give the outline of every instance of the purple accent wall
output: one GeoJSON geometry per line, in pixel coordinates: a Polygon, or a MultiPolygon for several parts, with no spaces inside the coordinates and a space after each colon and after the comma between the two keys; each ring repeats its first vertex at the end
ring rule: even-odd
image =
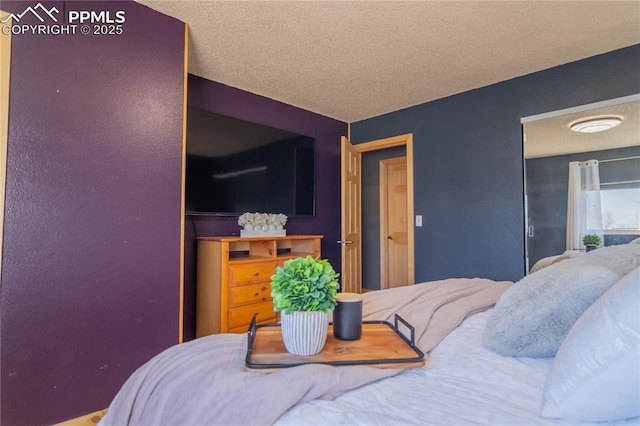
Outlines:
{"type": "MultiPolygon", "coordinates": [[[[50,424],[105,408],[129,375],[151,357],[178,341],[180,232],[181,218],[184,23],[132,2],[41,2],[48,7],[55,5],[62,13],[69,10],[125,10],[126,18],[123,35],[14,35],[12,49],[7,180],[2,267],[1,334],[1,423],[24,425],[50,424]]],[[[15,13],[38,2],[3,2],[2,8],[15,13]]]]}
{"type": "MultiPolygon", "coordinates": [[[[340,267],[340,248],[336,241],[340,239],[340,137],[347,135],[347,124],[315,113],[193,75],[189,75],[188,88],[188,104],[194,107],[307,135],[316,138],[316,216],[311,218],[290,218],[286,226],[288,234],[317,234],[324,235],[322,246],[322,256],[328,259],[338,271],[340,267]]],[[[185,325],[184,332],[185,340],[195,337],[195,304],[196,236],[239,235],[240,228],[237,223],[237,217],[187,216],[185,227],[185,325]]]]}

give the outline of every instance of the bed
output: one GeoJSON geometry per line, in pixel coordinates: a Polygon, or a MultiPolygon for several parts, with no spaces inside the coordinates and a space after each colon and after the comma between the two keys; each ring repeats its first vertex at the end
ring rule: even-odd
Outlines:
{"type": "Polygon", "coordinates": [[[537,261],[530,269],[529,273],[533,273],[558,262],[575,257],[579,255],[584,254],[584,251],[576,250],[568,250],[559,255],[556,255],[545,257],[537,261]]]}
{"type": "MultiPolygon", "coordinates": [[[[537,261],[530,269],[529,273],[533,273],[538,271],[546,267],[564,260],[570,259],[585,253],[585,250],[567,250],[561,254],[550,256],[545,257],[537,261]]],[[[640,238],[635,238],[631,235],[632,240],[626,244],[640,244],[640,238]]]]}
{"type": "Polygon", "coordinates": [[[315,364],[285,369],[269,374],[244,371],[247,336],[226,334],[205,337],[165,350],[134,373],[115,397],[100,425],[146,424],[153,425],[237,424],[324,425],[332,424],[509,425],[533,424],[548,425],[587,424],[640,424],[640,244],[600,249],[550,266],[515,283],[476,279],[453,279],[364,294],[364,318],[386,320],[397,311],[417,328],[417,345],[429,356],[424,367],[409,369],[381,369],[362,366],[335,367],[315,364]]]}

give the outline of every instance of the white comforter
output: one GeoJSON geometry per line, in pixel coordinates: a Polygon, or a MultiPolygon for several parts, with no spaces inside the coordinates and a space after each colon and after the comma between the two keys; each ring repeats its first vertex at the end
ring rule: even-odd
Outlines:
{"type": "MultiPolygon", "coordinates": [[[[303,425],[395,425],[402,424],[454,426],[476,424],[499,426],[573,424],[568,422],[542,418],[538,414],[546,378],[552,359],[505,358],[482,347],[481,338],[489,311],[472,315],[442,340],[443,336],[470,313],[492,306],[509,283],[495,283],[480,279],[470,280],[460,279],[389,290],[368,295],[365,299],[366,314],[386,318],[390,312],[398,312],[416,327],[417,341],[425,353],[437,345],[430,353],[425,367],[400,372],[363,367],[335,367],[312,365],[287,369],[268,375],[244,371],[245,336],[228,334],[211,336],[171,348],[151,360],[130,377],[112,403],[101,425],[185,425],[206,424],[237,425],[260,424],[303,425]]],[[[635,419],[631,424],[640,424],[640,419],[635,419]]]]}
{"type": "MultiPolygon", "coordinates": [[[[577,423],[542,418],[538,415],[545,381],[552,359],[505,358],[482,347],[481,337],[489,312],[482,312],[469,318],[448,336],[431,352],[427,365],[420,369],[412,369],[395,376],[346,393],[333,401],[314,400],[294,407],[278,420],[277,425],[335,425],[346,424],[369,425],[394,425],[403,424],[426,425],[509,425],[569,425],[577,423]]],[[[617,424],[640,424],[640,420],[636,420],[617,424]]]]}
{"type": "MultiPolygon", "coordinates": [[[[363,366],[336,367],[314,364],[280,370],[270,374],[244,371],[244,359],[247,349],[246,335],[221,334],[203,338],[167,349],[139,368],[125,383],[112,402],[101,424],[105,426],[136,425],[228,425],[271,424],[293,406],[315,398],[332,399],[347,391],[399,373],[396,369],[385,370],[363,366]]],[[[415,326],[416,341],[421,350],[428,352],[469,315],[493,306],[510,283],[477,278],[471,279],[462,278],[439,281],[367,294],[364,298],[363,309],[365,319],[387,320],[397,313],[415,326]]]]}

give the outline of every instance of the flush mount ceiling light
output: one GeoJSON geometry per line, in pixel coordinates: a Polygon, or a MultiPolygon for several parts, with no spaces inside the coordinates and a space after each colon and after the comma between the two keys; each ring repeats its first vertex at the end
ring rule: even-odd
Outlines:
{"type": "Polygon", "coordinates": [[[622,122],[622,118],[617,116],[602,116],[604,117],[583,118],[575,121],[569,124],[569,128],[573,131],[584,133],[593,133],[605,131],[617,126],[622,122]]]}

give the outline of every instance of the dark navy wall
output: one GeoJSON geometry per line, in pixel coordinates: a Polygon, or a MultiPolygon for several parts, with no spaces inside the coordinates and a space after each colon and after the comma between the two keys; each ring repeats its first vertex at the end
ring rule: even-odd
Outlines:
{"type": "MultiPolygon", "coordinates": [[[[325,235],[322,244],[322,257],[328,259],[336,270],[340,269],[340,247],[336,242],[340,237],[340,137],[347,135],[347,124],[336,120],[267,98],[218,83],[193,75],[189,75],[188,88],[188,102],[189,106],[309,136],[315,138],[316,148],[315,156],[316,192],[315,216],[307,218],[293,218],[288,221],[286,227],[288,234],[312,234],[325,235]]],[[[240,228],[237,222],[238,216],[217,217],[211,216],[187,216],[185,238],[185,319],[184,332],[185,340],[195,338],[195,306],[196,236],[239,235],[240,228]]]]}
{"type": "MultiPolygon", "coordinates": [[[[1,294],[1,415],[2,425],[29,425],[52,424],[105,408],[133,370],[164,349],[178,342],[181,226],[182,132],[184,85],[184,24],[133,2],[41,2],[48,8],[54,5],[60,10],[125,10],[124,34],[107,36],[78,35],[13,35],[12,46],[8,146],[1,294]]],[[[2,2],[2,9],[19,13],[36,2],[2,2]]]]}
{"type": "MultiPolygon", "coordinates": [[[[526,160],[526,190],[528,198],[528,225],[534,227],[533,237],[527,237],[529,261],[530,268],[543,257],[561,254],[566,250],[567,199],[568,185],[568,166],[571,161],[586,161],[591,159],[602,160],[640,156],[640,146],[623,148],[530,159],[526,160]]],[[[639,161],[635,160],[604,163],[600,165],[600,182],[617,182],[638,180],[640,174],[639,161]]],[[[605,245],[610,245],[628,242],[633,239],[633,234],[632,236],[605,237],[605,245]]]]}
{"type": "Polygon", "coordinates": [[[525,259],[523,185],[523,159],[521,117],[634,94],[640,92],[640,44],[627,48],[586,59],[355,123],[351,127],[351,139],[357,143],[413,132],[414,148],[415,214],[422,214],[424,227],[415,229],[416,282],[452,277],[482,277],[517,280],[525,274],[525,259]]]}

